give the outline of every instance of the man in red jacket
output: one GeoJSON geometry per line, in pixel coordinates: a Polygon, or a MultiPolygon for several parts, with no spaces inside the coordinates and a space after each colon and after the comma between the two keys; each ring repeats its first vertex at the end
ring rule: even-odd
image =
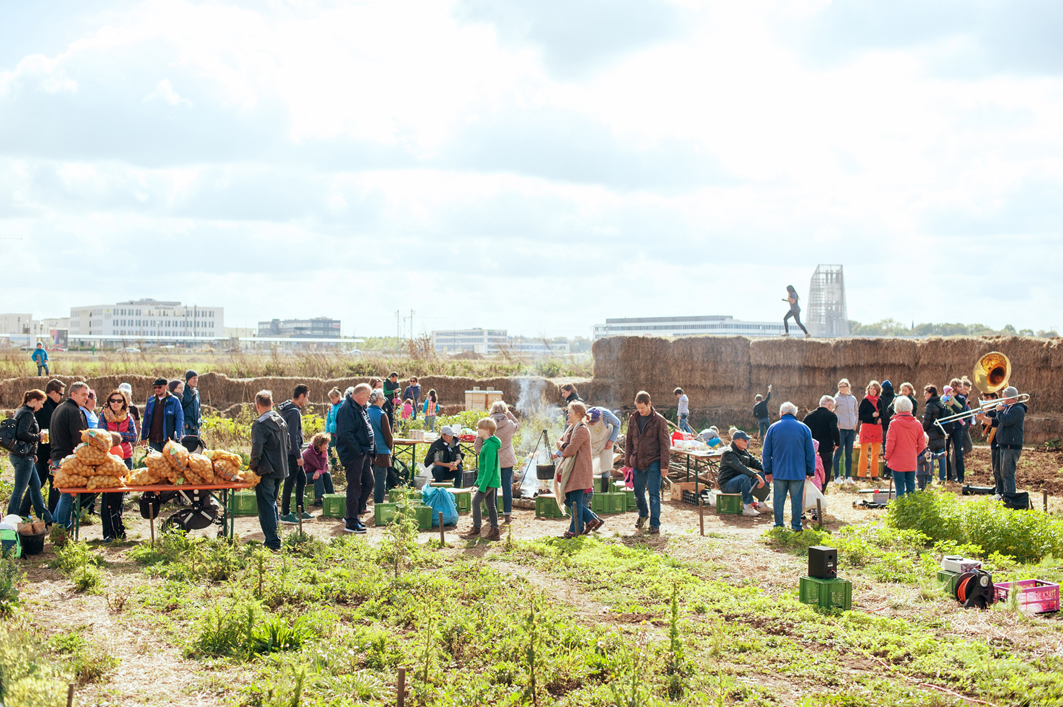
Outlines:
{"type": "Polygon", "coordinates": [[[635,397],[637,412],[629,418],[625,447],[625,464],[633,469],[634,491],[639,512],[636,529],[642,529],[649,517],[651,534],[658,534],[660,526],[660,492],[662,479],[668,472],[671,440],[666,420],[652,408],[650,394],[641,390],[635,397]],[[648,487],[650,498],[648,508],[645,495],[648,487]]]}

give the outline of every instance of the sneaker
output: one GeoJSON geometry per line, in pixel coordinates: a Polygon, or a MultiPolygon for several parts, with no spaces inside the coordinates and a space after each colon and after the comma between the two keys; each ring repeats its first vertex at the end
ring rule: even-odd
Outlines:
{"type": "Polygon", "coordinates": [[[304,512],[302,514],[302,519],[305,520],[310,520],[314,518],[315,517],[311,514],[304,512]]]}
{"type": "Polygon", "coordinates": [[[288,513],[280,516],[279,521],[286,524],[297,524],[298,520],[294,513],[288,513]]]}
{"type": "Polygon", "coordinates": [[[805,334],[805,338],[811,338],[811,334],[806,332],[805,334]]]}
{"type": "Polygon", "coordinates": [[[648,520],[648,517],[639,516],[636,522],[635,526],[637,530],[641,530],[645,525],[648,520]]]}
{"type": "Polygon", "coordinates": [[[752,506],[752,505],[748,504],[743,506],[742,516],[759,517],[760,514],[761,513],[752,506]]]}
{"type": "Polygon", "coordinates": [[[788,337],[791,335],[787,332],[785,332],[780,335],[783,337],[788,337]]]}
{"type": "Polygon", "coordinates": [[[355,526],[347,525],[345,523],[344,531],[349,533],[364,534],[367,532],[365,527],[359,524],[355,526]]]}
{"type": "Polygon", "coordinates": [[[653,535],[659,535],[660,533],[660,528],[656,526],[651,526],[649,529],[649,533],[653,535]]]}

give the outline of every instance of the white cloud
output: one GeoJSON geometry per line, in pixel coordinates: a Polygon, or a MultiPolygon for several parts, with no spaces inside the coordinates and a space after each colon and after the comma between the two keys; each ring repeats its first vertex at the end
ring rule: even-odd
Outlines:
{"type": "Polygon", "coordinates": [[[190,107],[193,105],[191,101],[183,98],[176,93],[168,79],[162,79],[154,90],[142,99],[146,102],[156,100],[165,102],[173,106],[185,106],[190,107]]]}

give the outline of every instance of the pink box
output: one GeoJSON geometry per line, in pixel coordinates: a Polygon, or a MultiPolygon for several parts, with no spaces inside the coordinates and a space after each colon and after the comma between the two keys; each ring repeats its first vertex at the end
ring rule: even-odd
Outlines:
{"type": "Polygon", "coordinates": [[[1059,611],[1059,585],[1034,579],[1011,582],[1003,582],[995,584],[995,594],[997,602],[1007,602],[1010,590],[1015,589],[1019,592],[1018,599],[1018,605],[1020,610],[1026,613],[1045,613],[1059,611]]]}

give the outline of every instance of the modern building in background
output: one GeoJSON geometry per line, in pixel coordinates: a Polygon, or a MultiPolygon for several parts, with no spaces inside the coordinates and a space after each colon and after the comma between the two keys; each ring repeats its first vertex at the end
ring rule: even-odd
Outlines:
{"type": "Polygon", "coordinates": [[[847,315],[843,265],[828,265],[820,264],[811,278],[805,314],[805,323],[811,334],[816,337],[838,338],[850,336],[851,332],[847,315]]]}
{"type": "Polygon", "coordinates": [[[488,330],[476,328],[472,329],[431,331],[430,342],[433,350],[438,353],[460,353],[469,351],[484,355],[491,355],[500,353],[499,346],[507,346],[508,340],[507,330],[488,330]]]}
{"type": "Polygon", "coordinates": [[[777,322],[755,322],[736,320],[729,316],[691,316],[687,317],[656,317],[607,319],[604,324],[593,325],[593,340],[609,336],[652,336],[675,337],[701,335],[780,336],[784,330],[781,319],[777,322]]]}
{"type": "Polygon", "coordinates": [[[103,305],[76,307],[71,309],[69,328],[69,341],[77,345],[79,335],[94,337],[83,341],[99,341],[103,344],[146,341],[175,343],[197,339],[219,339],[224,335],[223,307],[183,305],[179,302],[142,299],[103,305]]]}
{"type": "Polygon", "coordinates": [[[570,353],[570,342],[564,338],[547,339],[541,338],[510,337],[506,346],[506,353],[515,356],[549,357],[558,356],[563,356],[570,353]]]}
{"type": "Polygon", "coordinates": [[[35,345],[38,340],[50,348],[54,346],[66,346],[69,323],[69,318],[47,318],[39,320],[33,318],[32,314],[26,313],[13,313],[9,314],[0,314],[0,338],[5,339],[9,345],[23,346],[35,345]]]}
{"type": "Polygon", "coordinates": [[[325,317],[307,319],[294,319],[262,321],[258,322],[258,337],[314,338],[341,338],[341,321],[325,317]]]}

